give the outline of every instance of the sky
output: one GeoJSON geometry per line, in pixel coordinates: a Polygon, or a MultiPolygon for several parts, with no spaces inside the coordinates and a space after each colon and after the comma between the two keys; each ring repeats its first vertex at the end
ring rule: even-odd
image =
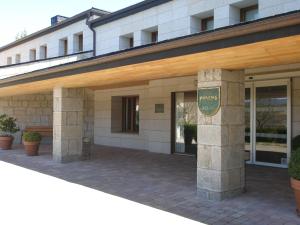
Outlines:
{"type": "Polygon", "coordinates": [[[0,10],[0,30],[2,31],[0,34],[0,47],[14,41],[17,34],[25,29],[28,35],[29,34],[44,28],[50,26],[50,18],[56,15],[60,15],[70,17],[93,7],[112,12],[142,1],[143,0],[2,0],[0,10]]]}

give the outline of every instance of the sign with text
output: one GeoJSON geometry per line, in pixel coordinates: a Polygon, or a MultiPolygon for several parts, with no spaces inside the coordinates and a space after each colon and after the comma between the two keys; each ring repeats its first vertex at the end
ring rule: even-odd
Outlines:
{"type": "Polygon", "coordinates": [[[198,106],[200,111],[206,116],[211,116],[215,115],[218,111],[220,107],[220,101],[221,97],[220,90],[222,88],[218,87],[210,87],[208,88],[199,88],[198,91],[198,106]]]}

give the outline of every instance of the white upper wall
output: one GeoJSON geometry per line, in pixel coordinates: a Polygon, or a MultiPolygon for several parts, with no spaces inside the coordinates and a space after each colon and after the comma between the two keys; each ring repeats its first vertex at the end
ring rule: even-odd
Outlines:
{"type": "Polygon", "coordinates": [[[258,4],[259,10],[258,18],[262,18],[300,9],[300,0],[173,0],[173,1],[160,5],[127,17],[99,26],[95,28],[97,34],[96,47],[97,45],[96,54],[99,55],[120,50],[122,49],[120,42],[120,37],[124,36],[133,35],[134,39],[134,46],[137,46],[145,44],[143,41],[143,31],[157,26],[158,34],[158,41],[161,41],[187,35],[199,32],[201,21],[201,19],[214,16],[214,28],[216,28],[236,24],[240,22],[240,9],[258,4]]]}
{"type": "MultiPolygon", "coordinates": [[[[117,20],[108,23],[95,28],[97,37],[96,42],[96,55],[99,55],[121,50],[129,46],[128,40],[132,37],[134,46],[139,46],[149,43],[151,32],[158,31],[158,41],[161,41],[200,32],[201,23],[201,19],[214,16],[214,28],[236,24],[240,22],[240,9],[246,7],[258,4],[258,18],[262,18],[300,9],[300,0],[174,0],[169,2],[117,20]]],[[[37,59],[40,59],[40,46],[47,45],[47,58],[59,56],[59,39],[68,38],[68,54],[74,53],[74,43],[73,38],[75,34],[83,32],[83,51],[93,50],[93,34],[86,24],[86,19],[80,21],[58,30],[4,51],[0,53],[0,66],[7,65],[8,59],[11,56],[11,64],[16,63],[16,55],[21,55],[21,62],[26,62],[30,61],[30,49],[36,49],[36,53],[37,59]]]]}
{"type": "Polygon", "coordinates": [[[53,32],[29,41],[4,51],[0,53],[0,66],[7,65],[7,58],[12,56],[12,63],[15,64],[16,55],[19,54],[21,55],[21,63],[30,61],[30,49],[36,49],[36,53],[37,59],[40,59],[40,47],[46,45],[47,45],[47,58],[50,58],[59,56],[59,40],[66,38],[68,39],[68,54],[75,53],[74,46],[73,37],[74,39],[74,34],[83,33],[83,51],[88,51],[93,50],[93,33],[86,24],[86,19],[82,19],[84,20],[79,21],[68,26],[57,30],[53,32]]]}

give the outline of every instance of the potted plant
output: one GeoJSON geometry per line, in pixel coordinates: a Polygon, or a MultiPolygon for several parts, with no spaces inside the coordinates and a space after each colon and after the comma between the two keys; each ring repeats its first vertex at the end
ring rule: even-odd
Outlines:
{"type": "Polygon", "coordinates": [[[23,135],[23,143],[25,147],[26,153],[29,156],[36,156],[38,155],[40,142],[42,138],[40,134],[36,132],[25,132],[23,135]]]}
{"type": "Polygon", "coordinates": [[[185,124],[184,125],[184,137],[185,145],[191,145],[192,143],[192,141],[194,138],[196,142],[197,138],[196,140],[197,130],[197,125],[193,124],[189,124],[187,123],[185,124]]]}
{"type": "Polygon", "coordinates": [[[293,151],[291,157],[288,171],[291,178],[291,185],[294,190],[295,194],[296,201],[297,205],[297,212],[299,217],[300,215],[300,148],[296,149],[298,150],[293,151]]]}
{"type": "Polygon", "coordinates": [[[13,138],[14,140],[13,134],[19,131],[19,129],[16,124],[16,119],[12,117],[7,116],[6,114],[2,114],[1,116],[0,114],[0,149],[5,150],[9,150],[12,148],[13,138]]]}

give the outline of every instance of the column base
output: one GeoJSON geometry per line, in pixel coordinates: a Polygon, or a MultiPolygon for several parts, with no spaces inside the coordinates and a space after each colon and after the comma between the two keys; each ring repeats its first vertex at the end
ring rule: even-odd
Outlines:
{"type": "Polygon", "coordinates": [[[222,200],[230,198],[235,197],[245,192],[245,188],[242,188],[234,190],[221,192],[212,191],[198,188],[197,191],[197,196],[203,199],[207,200],[218,201],[222,201],[222,200]]]}
{"type": "Polygon", "coordinates": [[[82,160],[82,156],[80,155],[73,155],[61,156],[57,156],[53,155],[53,160],[60,163],[68,163],[73,162],[80,161],[82,160]]]}

